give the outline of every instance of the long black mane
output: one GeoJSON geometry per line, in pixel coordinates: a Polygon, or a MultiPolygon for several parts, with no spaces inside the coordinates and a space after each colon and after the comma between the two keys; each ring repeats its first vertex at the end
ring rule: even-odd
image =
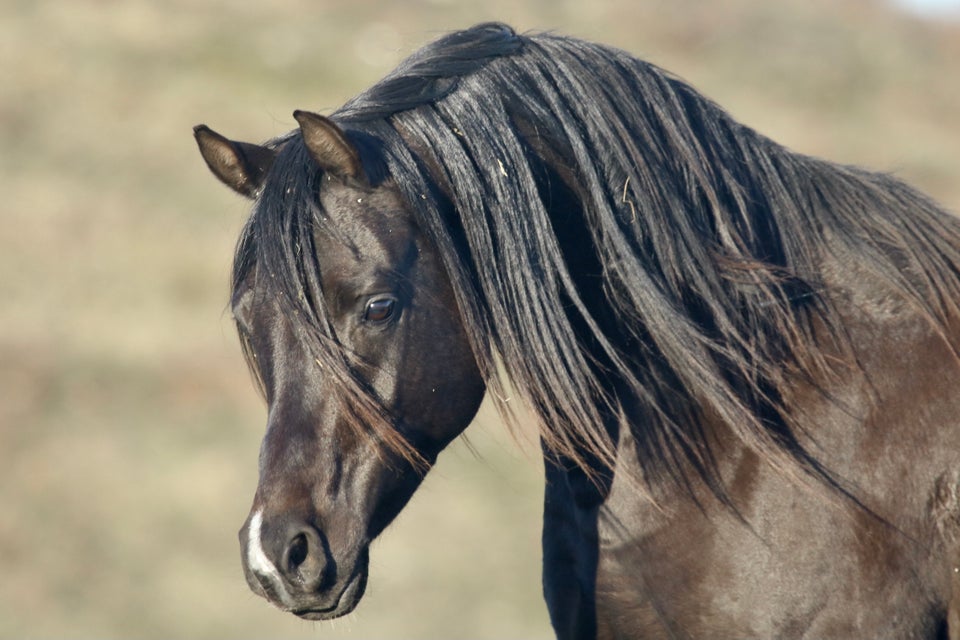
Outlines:
{"type": "MultiPolygon", "coordinates": [[[[448,271],[476,358],[494,393],[506,397],[499,371],[537,417],[546,447],[590,472],[613,460],[619,424],[631,424],[644,475],[687,480],[682,470],[691,468],[711,484],[715,482],[710,442],[701,425],[718,420],[767,460],[822,473],[800,444],[783,393],[799,379],[818,380],[829,367],[819,347],[844,352],[844,330],[833,298],[826,294],[821,265],[828,254],[858,255],[863,267],[941,326],[957,316],[960,227],[919,194],[894,179],[792,153],[737,122],[682,81],[617,49],[550,34],[520,35],[502,24],[486,24],[447,36],[418,51],[383,80],[332,114],[360,149],[367,174],[375,181],[393,181],[439,252],[448,271]]],[[[297,132],[274,142],[280,153],[236,254],[235,289],[255,267],[268,271],[288,304],[310,328],[320,363],[343,383],[345,397],[379,416],[376,399],[351,372],[350,356],[340,351],[317,293],[320,265],[311,251],[311,230],[331,212],[317,212],[316,192],[321,178],[297,132]]]]}

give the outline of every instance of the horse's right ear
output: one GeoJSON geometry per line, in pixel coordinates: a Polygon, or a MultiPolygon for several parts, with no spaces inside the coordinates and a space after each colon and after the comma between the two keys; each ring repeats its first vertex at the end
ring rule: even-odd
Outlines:
{"type": "Polygon", "coordinates": [[[275,158],[275,151],[263,146],[230,140],[212,130],[205,125],[199,125],[194,128],[194,135],[206,164],[218,179],[235,191],[249,198],[256,197],[275,158]]]}

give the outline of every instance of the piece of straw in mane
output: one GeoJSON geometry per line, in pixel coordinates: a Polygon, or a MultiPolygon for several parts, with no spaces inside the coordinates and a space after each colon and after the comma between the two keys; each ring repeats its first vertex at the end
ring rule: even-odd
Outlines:
{"type": "MultiPolygon", "coordinates": [[[[687,468],[716,490],[719,486],[703,426],[708,417],[722,420],[739,439],[777,467],[834,482],[797,440],[795,419],[782,400],[783,391],[800,379],[816,381],[830,370],[819,349],[823,340],[842,353],[846,343],[838,310],[826,294],[819,269],[825,253],[845,250],[861,257],[864,266],[941,327],[957,318],[960,231],[956,223],[925,198],[896,180],[792,153],[737,122],[682,81],[617,49],[550,34],[517,35],[505,25],[489,24],[446,36],[417,52],[383,80],[333,114],[359,148],[367,174],[396,185],[446,266],[477,362],[495,394],[504,395],[498,364],[521,400],[534,410],[546,448],[598,480],[614,464],[617,428],[631,428],[645,479],[669,478],[688,487],[687,468]]],[[[327,213],[316,211],[319,176],[296,132],[274,143],[280,154],[236,255],[235,283],[245,279],[254,265],[306,327],[317,359],[342,387],[342,404],[353,412],[357,429],[371,432],[393,451],[414,456],[334,336],[319,294],[319,263],[313,251],[311,230],[327,213]]]]}

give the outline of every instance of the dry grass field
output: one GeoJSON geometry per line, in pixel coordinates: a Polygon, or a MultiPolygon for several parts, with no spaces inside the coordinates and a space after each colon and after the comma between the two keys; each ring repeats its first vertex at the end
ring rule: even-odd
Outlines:
{"type": "Polygon", "coordinates": [[[292,109],[330,110],[389,70],[400,58],[440,32],[491,19],[504,19],[520,29],[553,29],[621,46],[686,78],[748,124],[802,152],[896,172],[960,212],[960,26],[910,19],[877,0],[598,0],[591,2],[535,0],[271,0],[7,0],[0,5],[0,566],[0,638],[542,638],[551,635],[539,591],[540,464],[531,442],[516,444],[486,409],[468,433],[478,456],[460,442],[451,447],[407,510],[374,547],[369,593],[355,614],[336,623],[310,624],[277,612],[249,592],[241,574],[236,536],[255,489],[257,452],[265,415],[240,356],[226,306],[229,264],[248,205],[209,177],[191,138],[191,125],[204,122],[233,137],[263,140],[293,128],[292,109]]]}

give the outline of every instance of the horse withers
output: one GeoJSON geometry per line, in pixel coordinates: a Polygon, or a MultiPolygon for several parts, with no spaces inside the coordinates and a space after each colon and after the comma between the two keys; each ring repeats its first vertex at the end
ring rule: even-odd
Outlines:
{"type": "Polygon", "coordinates": [[[234,142],[201,125],[194,132],[204,158],[217,178],[255,202],[234,262],[232,305],[245,354],[270,408],[254,505],[240,536],[244,567],[250,587],[281,608],[313,620],[352,612],[367,585],[369,544],[402,509],[441,450],[469,425],[485,392],[510,386],[538,420],[546,465],[543,584],[552,624],[559,637],[859,637],[944,638],[958,635],[960,546],[960,223],[929,199],[891,177],[795,154],[744,126],[682,81],[617,49],[551,34],[519,35],[503,24],[485,24],[446,36],[416,52],[388,76],[329,116],[296,111],[297,130],[262,145],[234,142]]]}

